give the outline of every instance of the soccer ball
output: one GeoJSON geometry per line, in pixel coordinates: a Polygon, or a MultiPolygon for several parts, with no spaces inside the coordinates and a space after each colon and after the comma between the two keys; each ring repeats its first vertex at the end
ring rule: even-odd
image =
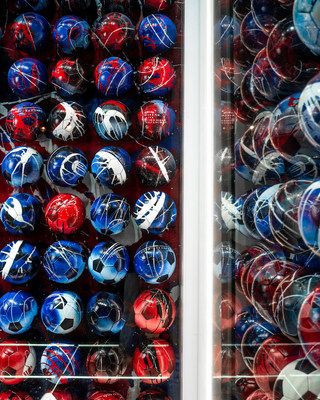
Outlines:
{"type": "Polygon", "coordinates": [[[306,358],[301,358],[288,364],[281,372],[278,377],[274,386],[273,395],[274,393],[274,400],[298,400],[302,399],[315,400],[319,398],[320,390],[320,380],[319,378],[320,370],[316,369],[306,358]]]}
{"type": "Polygon", "coordinates": [[[320,23],[319,13],[320,7],[320,0],[295,0],[294,5],[293,13],[293,17],[295,28],[301,40],[314,54],[319,55],[320,53],[320,37],[319,39],[320,23]]]}
{"type": "Polygon", "coordinates": [[[24,380],[23,376],[28,376],[32,374],[35,368],[36,364],[36,354],[34,348],[28,344],[20,341],[7,340],[0,343],[0,374],[1,376],[0,381],[7,385],[16,385],[24,380]]]}
{"type": "Polygon", "coordinates": [[[41,400],[77,400],[77,396],[73,394],[73,393],[66,390],[56,390],[45,393],[42,397],[41,400]]]}
{"type": "Polygon", "coordinates": [[[67,291],[55,291],[44,300],[41,311],[41,319],[47,330],[53,333],[60,334],[66,334],[75,330],[80,324],[83,314],[83,306],[80,297],[75,293],[67,291]]]}

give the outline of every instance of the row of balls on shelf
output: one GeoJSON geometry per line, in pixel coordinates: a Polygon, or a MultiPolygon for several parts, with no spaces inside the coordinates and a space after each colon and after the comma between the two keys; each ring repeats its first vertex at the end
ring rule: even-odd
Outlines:
{"type": "MultiPolygon", "coordinates": [[[[94,381],[101,384],[109,384],[115,382],[125,374],[129,366],[129,358],[122,346],[118,344],[95,345],[90,350],[84,363],[81,346],[68,342],[58,342],[44,346],[40,360],[40,368],[44,378],[56,385],[64,385],[79,377],[94,381]]],[[[134,373],[145,383],[154,385],[167,381],[175,370],[175,356],[173,347],[164,339],[144,339],[134,351],[132,362],[134,373]]],[[[1,382],[7,385],[14,385],[31,378],[36,366],[36,352],[33,346],[25,342],[10,340],[6,340],[1,343],[0,360],[1,382]]],[[[132,376],[130,371],[128,379],[132,376]]]]}
{"type": "MultiPolygon", "coordinates": [[[[55,242],[48,247],[42,258],[36,245],[30,243],[24,240],[13,241],[5,245],[0,251],[0,275],[3,280],[15,285],[22,285],[32,280],[42,267],[49,279],[55,283],[64,284],[69,284],[76,281],[83,273],[87,267],[93,279],[102,284],[115,284],[124,279],[130,268],[130,259],[127,247],[110,239],[96,245],[89,254],[82,244],[75,242],[63,240],[55,242]]],[[[172,248],[166,243],[160,240],[151,240],[144,243],[136,250],[133,261],[135,271],[146,283],[155,285],[167,281],[175,271],[176,263],[176,257],[172,248]]]]}
{"type": "MultiPolygon", "coordinates": [[[[71,141],[79,139],[85,135],[88,129],[89,121],[83,107],[79,104],[73,101],[64,101],[56,105],[51,111],[48,117],[42,107],[37,104],[27,101],[23,101],[12,107],[7,114],[5,125],[6,131],[13,141],[31,142],[37,139],[41,140],[45,133],[53,139],[57,139],[63,141],[71,141]]],[[[176,129],[176,115],[174,110],[166,103],[160,100],[152,100],[143,104],[136,113],[137,133],[134,135],[139,139],[146,139],[154,141],[159,141],[174,134],[176,129]]],[[[108,100],[96,107],[92,115],[92,122],[96,132],[101,139],[108,141],[117,141],[123,139],[128,135],[132,122],[131,113],[127,106],[118,100],[108,100]]]]}
{"type": "MultiPolygon", "coordinates": [[[[59,335],[65,335],[75,331],[83,320],[84,311],[83,302],[76,293],[64,290],[59,290],[52,293],[44,299],[40,313],[42,323],[47,331],[59,335]]],[[[151,334],[160,334],[169,329],[174,321],[176,313],[175,303],[169,293],[159,289],[151,289],[143,292],[134,301],[133,308],[136,325],[142,330],[151,334]]],[[[87,302],[86,315],[91,332],[98,335],[117,334],[122,330],[126,322],[123,302],[119,296],[109,292],[101,291],[91,296],[87,302]]],[[[38,312],[38,305],[34,297],[27,292],[19,290],[5,293],[0,299],[0,327],[6,334],[15,335],[23,333],[30,329],[38,312]]]]}
{"type": "Polygon", "coordinates": [[[53,43],[57,48],[58,52],[64,55],[77,55],[89,49],[91,42],[95,42],[98,46],[111,52],[118,52],[123,50],[134,41],[136,32],[140,43],[147,52],[154,55],[167,51],[173,47],[176,42],[177,32],[174,22],[167,16],[163,14],[152,14],[143,18],[136,28],[129,17],[121,13],[111,13],[98,17],[91,28],[87,20],[75,15],[67,15],[63,16],[55,22],[53,29],[44,16],[33,12],[28,12],[20,15],[14,20],[8,32],[13,39],[16,49],[32,55],[44,50],[50,44],[50,36],[52,37],[53,43]]]}
{"type": "MultiPolygon", "coordinates": [[[[46,176],[52,184],[64,187],[74,187],[81,183],[88,173],[89,168],[88,161],[85,155],[81,150],[68,146],[64,146],[56,149],[49,157],[45,164],[46,176]]],[[[20,146],[13,149],[7,153],[2,162],[1,167],[2,174],[8,183],[14,187],[22,187],[26,185],[34,184],[38,182],[42,176],[44,163],[43,159],[39,152],[30,147],[20,146]]],[[[171,152],[164,147],[156,146],[150,146],[143,149],[137,156],[134,163],[134,168],[136,173],[139,177],[143,184],[153,187],[157,187],[163,185],[168,184],[174,176],[176,171],[176,164],[175,159],[171,152]]],[[[106,146],[98,151],[94,156],[91,162],[90,171],[95,180],[101,185],[111,187],[124,184],[129,177],[132,167],[132,160],[130,155],[125,149],[114,146],[106,146]]]]}
{"type": "MultiPolygon", "coordinates": [[[[177,211],[175,203],[169,195],[163,192],[151,191],[143,194],[135,204],[132,215],[135,222],[140,229],[156,235],[164,232],[176,221],[177,211]]],[[[12,234],[26,234],[35,231],[41,222],[42,206],[38,198],[28,193],[18,193],[10,196],[3,202],[0,212],[0,219],[6,231],[12,234]]],[[[95,230],[103,235],[115,235],[125,231],[131,220],[130,205],[124,197],[114,193],[108,193],[96,198],[90,206],[90,221],[95,230]]],[[[51,231],[55,233],[66,234],[72,234],[80,230],[85,221],[86,213],[84,203],[78,196],[67,193],[62,193],[53,197],[46,205],[44,211],[44,218],[51,231]]]]}

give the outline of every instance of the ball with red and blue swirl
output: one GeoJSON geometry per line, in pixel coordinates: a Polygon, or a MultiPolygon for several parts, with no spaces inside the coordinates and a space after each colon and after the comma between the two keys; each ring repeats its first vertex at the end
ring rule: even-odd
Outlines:
{"type": "Polygon", "coordinates": [[[52,35],[53,39],[57,46],[59,51],[67,55],[77,54],[81,51],[88,49],[90,42],[90,27],[87,21],[84,19],[74,15],[68,15],[60,18],[56,23],[53,29],[52,35]]]}
{"type": "Polygon", "coordinates": [[[88,81],[86,75],[85,69],[81,64],[78,59],[65,58],[58,61],[55,65],[51,73],[51,82],[58,93],[63,97],[69,98],[75,95],[80,95],[84,93],[87,89],[88,85],[88,81]]]}

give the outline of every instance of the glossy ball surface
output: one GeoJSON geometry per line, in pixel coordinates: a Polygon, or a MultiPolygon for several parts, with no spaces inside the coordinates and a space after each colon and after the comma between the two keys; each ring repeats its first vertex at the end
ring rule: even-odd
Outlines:
{"type": "Polygon", "coordinates": [[[41,204],[39,200],[35,197],[29,194],[25,193],[17,193],[7,198],[3,204],[0,213],[0,219],[5,229],[12,234],[20,234],[29,233],[34,231],[38,222],[41,208],[41,204]]]}
{"type": "MultiPolygon", "coordinates": [[[[35,368],[36,364],[36,353],[33,347],[26,343],[20,341],[10,340],[6,340],[1,342],[0,354],[0,371],[2,378],[0,378],[0,381],[6,385],[15,385],[19,383],[24,381],[23,376],[27,377],[32,374],[35,368]]],[[[5,399],[16,399],[16,397],[8,397],[5,399]]],[[[1,393],[0,398],[1,400],[1,393]]]]}
{"type": "Polygon", "coordinates": [[[22,240],[18,240],[9,243],[0,250],[0,274],[3,280],[13,284],[23,284],[34,278],[38,271],[40,264],[40,254],[36,246],[27,242],[22,240]]]}
{"type": "Polygon", "coordinates": [[[78,196],[66,193],[64,194],[59,194],[52,198],[47,205],[45,209],[45,218],[48,225],[50,229],[54,232],[58,233],[71,234],[79,230],[83,224],[85,219],[85,208],[83,203],[78,196]]]}
{"type": "Polygon", "coordinates": [[[94,79],[96,87],[101,94],[108,97],[116,96],[116,97],[125,95],[127,92],[133,88],[133,68],[129,63],[118,57],[110,57],[100,62],[96,67],[94,73],[94,79]]]}
{"type": "Polygon", "coordinates": [[[177,214],[177,211],[175,203],[167,193],[155,191],[145,192],[136,202],[133,211],[133,216],[140,229],[145,230],[152,234],[158,234],[162,233],[170,227],[175,222],[177,214]]]}
{"type": "Polygon", "coordinates": [[[77,59],[64,58],[66,59],[59,60],[55,65],[51,73],[51,82],[58,93],[63,97],[69,97],[82,94],[86,91],[88,84],[85,71],[83,67],[77,59]]]}
{"type": "Polygon", "coordinates": [[[267,43],[268,37],[260,28],[257,24],[253,16],[252,12],[249,12],[244,18],[241,24],[240,31],[240,37],[242,42],[247,49],[252,53],[258,53],[261,49],[265,47],[267,43]]]}
{"type": "Polygon", "coordinates": [[[172,6],[174,2],[174,0],[143,0],[143,4],[147,7],[153,10],[158,11],[162,11],[166,10],[172,6]]]}
{"type": "Polygon", "coordinates": [[[124,400],[124,397],[120,394],[118,392],[112,391],[96,391],[89,395],[88,400],[124,400]]]}
{"type": "Polygon", "coordinates": [[[102,185],[111,186],[123,185],[127,181],[131,168],[131,159],[129,154],[123,149],[118,147],[113,146],[109,146],[103,148],[96,153],[92,161],[91,166],[91,171],[95,179],[102,185]]]}
{"type": "Polygon", "coordinates": [[[320,25],[320,20],[318,12],[319,10],[319,0],[295,0],[294,4],[293,13],[293,18],[295,27],[300,39],[314,54],[319,55],[320,53],[320,41],[319,37],[320,25]],[[312,32],[312,35],[309,33],[312,32]]]}
{"type": "Polygon", "coordinates": [[[169,279],[172,275],[176,266],[176,257],[174,252],[168,244],[159,240],[155,240],[153,241],[148,241],[142,244],[137,250],[134,257],[134,264],[135,270],[139,277],[151,284],[159,284],[169,279]]]}
{"type": "Polygon", "coordinates": [[[14,64],[9,68],[8,75],[8,83],[13,93],[22,98],[26,98],[35,96],[43,94],[46,90],[47,87],[48,77],[47,71],[45,65],[40,61],[33,58],[23,58],[13,63],[14,64]]]}
{"type": "Polygon", "coordinates": [[[93,117],[93,122],[95,129],[98,134],[102,139],[110,141],[121,140],[126,136],[131,125],[130,111],[124,104],[119,101],[112,100],[108,100],[97,107],[94,112],[93,117]]]}
{"type": "Polygon", "coordinates": [[[125,277],[129,269],[130,261],[128,251],[124,245],[108,240],[110,241],[99,243],[95,246],[90,254],[88,261],[88,265],[89,271],[94,279],[100,283],[107,284],[117,283],[125,277]]]}
{"type": "Polygon", "coordinates": [[[171,92],[174,86],[176,79],[176,73],[170,61],[164,58],[160,57],[154,57],[146,59],[138,68],[137,73],[137,79],[138,85],[142,93],[146,95],[151,97],[166,96],[171,92]]]}
{"type": "Polygon", "coordinates": [[[139,110],[137,116],[140,132],[141,137],[150,140],[159,141],[165,138],[174,134],[176,129],[176,114],[174,110],[166,103],[160,100],[153,100],[143,104],[139,110]]]}
{"type": "Polygon", "coordinates": [[[59,390],[55,389],[53,393],[51,392],[46,392],[41,399],[42,400],[77,400],[77,398],[76,394],[67,390],[59,390]],[[53,399],[52,397],[53,395],[53,399]]]}
{"type": "Polygon", "coordinates": [[[158,146],[153,146],[145,148],[139,153],[135,162],[136,170],[143,184],[153,187],[157,187],[162,185],[167,184],[171,181],[175,174],[176,170],[176,164],[175,159],[171,152],[165,148],[158,146]]]}
{"type": "Polygon", "coordinates": [[[171,345],[166,341],[162,339],[149,339],[141,342],[139,346],[135,350],[133,357],[133,367],[136,374],[144,383],[151,384],[157,384],[162,383],[169,379],[174,371],[176,361],[174,351],[171,345]]]}
{"type": "Polygon", "coordinates": [[[174,23],[170,18],[165,15],[161,14],[151,14],[142,19],[138,29],[138,35],[140,42],[144,48],[148,53],[155,54],[161,53],[167,51],[175,45],[177,37],[177,32],[176,27],[174,23]]]}
{"type": "Polygon", "coordinates": [[[95,346],[91,348],[86,361],[86,366],[88,374],[94,381],[100,384],[112,384],[119,380],[117,379],[125,374],[128,364],[128,357],[123,346],[118,344],[114,345],[106,343],[106,345],[95,346]]]}
{"type": "Polygon", "coordinates": [[[50,26],[47,20],[41,15],[31,12],[19,15],[14,21],[11,29],[11,33],[13,37],[15,46],[19,50],[29,53],[35,53],[43,49],[49,40],[50,34],[50,26]]]}
{"type": "Polygon", "coordinates": [[[68,15],[60,18],[56,23],[53,29],[52,35],[54,40],[58,47],[58,50],[61,50],[63,54],[70,55],[85,50],[89,47],[90,43],[90,27],[87,21],[79,17],[72,15],[68,15]]]}
{"type": "Polygon", "coordinates": [[[86,251],[79,243],[63,240],[51,244],[46,251],[43,258],[43,266],[50,280],[59,283],[65,284],[72,283],[80,277],[84,270],[87,263],[86,251]]]}
{"type": "Polygon", "coordinates": [[[256,310],[252,305],[250,305],[241,310],[241,312],[236,316],[235,321],[234,327],[235,337],[235,341],[237,345],[241,345],[242,339],[248,328],[256,324],[260,324],[263,320],[256,310]]]}
{"type": "Polygon", "coordinates": [[[51,182],[56,185],[64,187],[73,187],[78,185],[82,181],[86,174],[88,170],[88,163],[84,153],[80,150],[67,146],[57,148],[53,153],[52,153],[47,161],[46,165],[46,169],[47,175],[51,182]]]}
{"type": "Polygon", "coordinates": [[[48,118],[48,122],[50,131],[55,138],[63,141],[67,141],[76,140],[80,138],[85,135],[86,131],[87,123],[87,118],[82,106],[75,102],[68,101],[57,104],[51,111],[48,118]]]}
{"type": "Polygon", "coordinates": [[[20,187],[31,184],[34,184],[38,182],[41,176],[43,169],[43,160],[41,155],[35,150],[29,147],[17,147],[7,153],[2,162],[1,167],[1,171],[3,176],[10,185],[14,187],[20,187]]]}
{"type": "Polygon", "coordinates": [[[277,23],[279,21],[289,14],[287,10],[279,4],[278,0],[252,0],[251,5],[252,14],[255,21],[259,27],[264,33],[268,35],[272,30],[277,23]]]}
{"type": "Polygon", "coordinates": [[[37,314],[38,308],[37,304],[34,298],[28,293],[20,290],[21,291],[16,291],[8,292],[0,298],[0,326],[3,331],[9,334],[14,335],[23,333],[29,330],[32,324],[34,319],[37,314]]]}
{"type": "Polygon", "coordinates": [[[76,293],[68,291],[55,291],[44,300],[41,310],[41,319],[46,329],[51,332],[57,334],[67,334],[74,331],[79,325],[83,316],[83,306],[80,298],[76,293]]]}
{"type": "Polygon", "coordinates": [[[52,343],[45,348],[42,354],[40,362],[41,373],[51,382],[55,384],[66,384],[72,380],[72,377],[77,376],[80,374],[82,366],[82,356],[78,346],[72,343],[59,341],[59,343],[52,343]]]}
{"type": "Polygon", "coordinates": [[[87,306],[87,317],[89,325],[90,325],[95,333],[102,335],[110,333],[115,334],[120,332],[123,328],[126,322],[124,316],[123,303],[121,299],[118,295],[111,293],[101,291],[92,296],[88,301],[87,306]]]}
{"type": "Polygon", "coordinates": [[[25,141],[30,142],[35,140],[39,135],[45,131],[46,114],[43,109],[39,106],[33,103],[29,102],[21,102],[15,106],[10,109],[7,115],[6,120],[6,125],[7,129],[11,136],[13,140],[18,141],[25,141]]]}
{"type": "Polygon", "coordinates": [[[104,49],[111,51],[121,51],[134,40],[134,33],[135,29],[133,24],[129,17],[123,14],[117,12],[113,12],[105,15],[99,18],[94,22],[93,29],[93,39],[97,40],[98,44],[104,49]]]}
{"type": "Polygon", "coordinates": [[[143,331],[154,334],[160,334],[169,329],[175,320],[176,312],[176,306],[170,294],[160,289],[151,289],[143,292],[137,297],[133,305],[133,308],[135,316],[135,323],[143,331]]]}
{"type": "Polygon", "coordinates": [[[100,233],[104,235],[113,235],[121,233],[125,229],[129,223],[130,219],[130,206],[126,199],[123,197],[114,193],[109,193],[101,196],[96,199],[92,204],[90,210],[90,214],[91,222],[94,228],[100,233]]]}

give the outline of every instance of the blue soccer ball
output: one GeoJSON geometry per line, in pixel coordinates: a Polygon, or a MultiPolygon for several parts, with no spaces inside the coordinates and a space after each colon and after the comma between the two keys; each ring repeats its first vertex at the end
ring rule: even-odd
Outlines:
{"type": "Polygon", "coordinates": [[[101,335],[111,333],[115,334],[120,332],[123,328],[125,324],[125,321],[123,307],[123,303],[121,299],[118,295],[111,293],[101,291],[92,296],[89,300],[87,306],[87,318],[90,325],[93,329],[93,331],[101,335]]]}
{"type": "Polygon", "coordinates": [[[57,334],[67,334],[75,330],[79,325],[82,319],[83,313],[83,306],[80,297],[75,293],[68,291],[55,291],[44,300],[41,310],[41,318],[44,325],[48,331],[57,334]]]}
{"type": "Polygon", "coordinates": [[[237,316],[235,320],[234,329],[235,339],[235,343],[239,346],[245,333],[251,325],[260,324],[264,320],[252,305],[250,305],[241,310],[241,311],[237,316]]]}
{"type": "Polygon", "coordinates": [[[23,284],[31,280],[36,275],[40,265],[40,255],[36,246],[23,240],[16,241],[12,241],[2,248],[0,252],[0,272],[2,279],[13,284],[23,284]]]}
{"type": "Polygon", "coordinates": [[[29,233],[34,231],[38,222],[41,208],[41,204],[39,200],[32,195],[25,193],[18,193],[12,195],[5,200],[0,211],[0,219],[5,229],[9,232],[13,234],[20,234],[29,233]]]}
{"type": "Polygon", "coordinates": [[[293,19],[296,30],[300,39],[314,54],[319,55],[320,53],[320,12],[319,14],[320,6],[320,0],[294,0],[293,19]]]}
{"type": "Polygon", "coordinates": [[[113,146],[109,146],[103,148],[96,153],[92,161],[91,166],[91,171],[95,179],[102,185],[110,186],[123,185],[126,181],[130,172],[132,163],[130,156],[127,151],[121,148],[113,146]]]}
{"type": "Polygon", "coordinates": [[[172,248],[165,242],[158,240],[154,240],[152,241],[148,241],[142,244],[137,250],[134,257],[134,265],[136,273],[146,282],[152,284],[159,284],[169,279],[172,275],[176,266],[176,257],[172,248]]]}
{"type": "Polygon", "coordinates": [[[161,234],[171,226],[176,221],[177,211],[175,203],[168,194],[158,191],[151,191],[145,193],[139,198],[135,204],[133,212],[133,216],[140,229],[145,230],[152,234],[161,234]]]}
{"type": "Polygon", "coordinates": [[[90,210],[90,214],[91,222],[94,228],[100,233],[106,235],[113,235],[121,233],[128,226],[130,219],[130,206],[126,199],[119,195],[113,193],[109,193],[101,196],[94,200],[91,206],[90,210]]]}
{"type": "Polygon", "coordinates": [[[49,23],[43,16],[33,12],[30,12],[19,15],[13,22],[11,29],[11,32],[15,45],[18,50],[23,51],[29,53],[35,53],[43,49],[49,40],[51,28],[49,23]]]}
{"type": "Polygon", "coordinates": [[[134,84],[133,75],[134,74],[133,67],[127,62],[118,57],[110,57],[100,62],[95,69],[94,76],[95,84],[98,90],[104,95],[108,97],[112,97],[114,96],[118,97],[126,94],[130,90],[132,89],[134,84]]]}
{"type": "Polygon", "coordinates": [[[100,283],[106,284],[117,283],[125,277],[129,269],[130,260],[128,252],[125,246],[110,240],[108,241],[97,244],[93,249],[89,257],[88,262],[89,270],[94,279],[100,283]]]}
{"type": "Polygon", "coordinates": [[[88,163],[84,153],[80,150],[68,146],[64,146],[60,147],[51,154],[48,160],[46,165],[46,169],[47,175],[51,182],[59,186],[66,187],[75,186],[80,183],[86,174],[88,169],[88,163]]]}
{"type": "Polygon", "coordinates": [[[65,54],[70,55],[78,52],[82,50],[86,50],[90,44],[90,27],[87,21],[79,17],[72,15],[64,16],[57,21],[54,27],[52,35],[54,40],[57,44],[59,49],[65,54]]]}
{"type": "Polygon", "coordinates": [[[78,345],[65,341],[60,343],[51,343],[43,351],[40,362],[41,373],[53,384],[68,384],[72,378],[80,375],[82,368],[82,356],[78,345]]]}
{"type": "Polygon", "coordinates": [[[21,290],[19,291],[13,291],[5,293],[0,299],[0,328],[5,332],[12,335],[20,334],[25,332],[30,329],[34,319],[37,314],[38,308],[36,300],[28,293],[21,290]]]}
{"type": "Polygon", "coordinates": [[[176,27],[172,20],[165,15],[161,14],[153,14],[145,17],[141,22],[138,29],[138,33],[139,39],[142,45],[149,53],[154,54],[164,52],[168,50],[173,47],[176,42],[177,36],[177,32],[176,27]]]}
{"type": "Polygon", "coordinates": [[[43,266],[50,280],[59,283],[65,284],[72,283],[80,277],[84,270],[87,262],[86,250],[78,243],[62,240],[63,241],[58,241],[50,245],[46,251],[43,258],[43,266]]]}
{"type": "Polygon", "coordinates": [[[43,169],[43,160],[41,155],[35,150],[29,147],[21,146],[22,147],[17,147],[8,152],[4,158],[1,165],[1,170],[4,177],[9,184],[14,187],[21,187],[28,184],[33,184],[38,182],[41,176],[43,169]]]}

